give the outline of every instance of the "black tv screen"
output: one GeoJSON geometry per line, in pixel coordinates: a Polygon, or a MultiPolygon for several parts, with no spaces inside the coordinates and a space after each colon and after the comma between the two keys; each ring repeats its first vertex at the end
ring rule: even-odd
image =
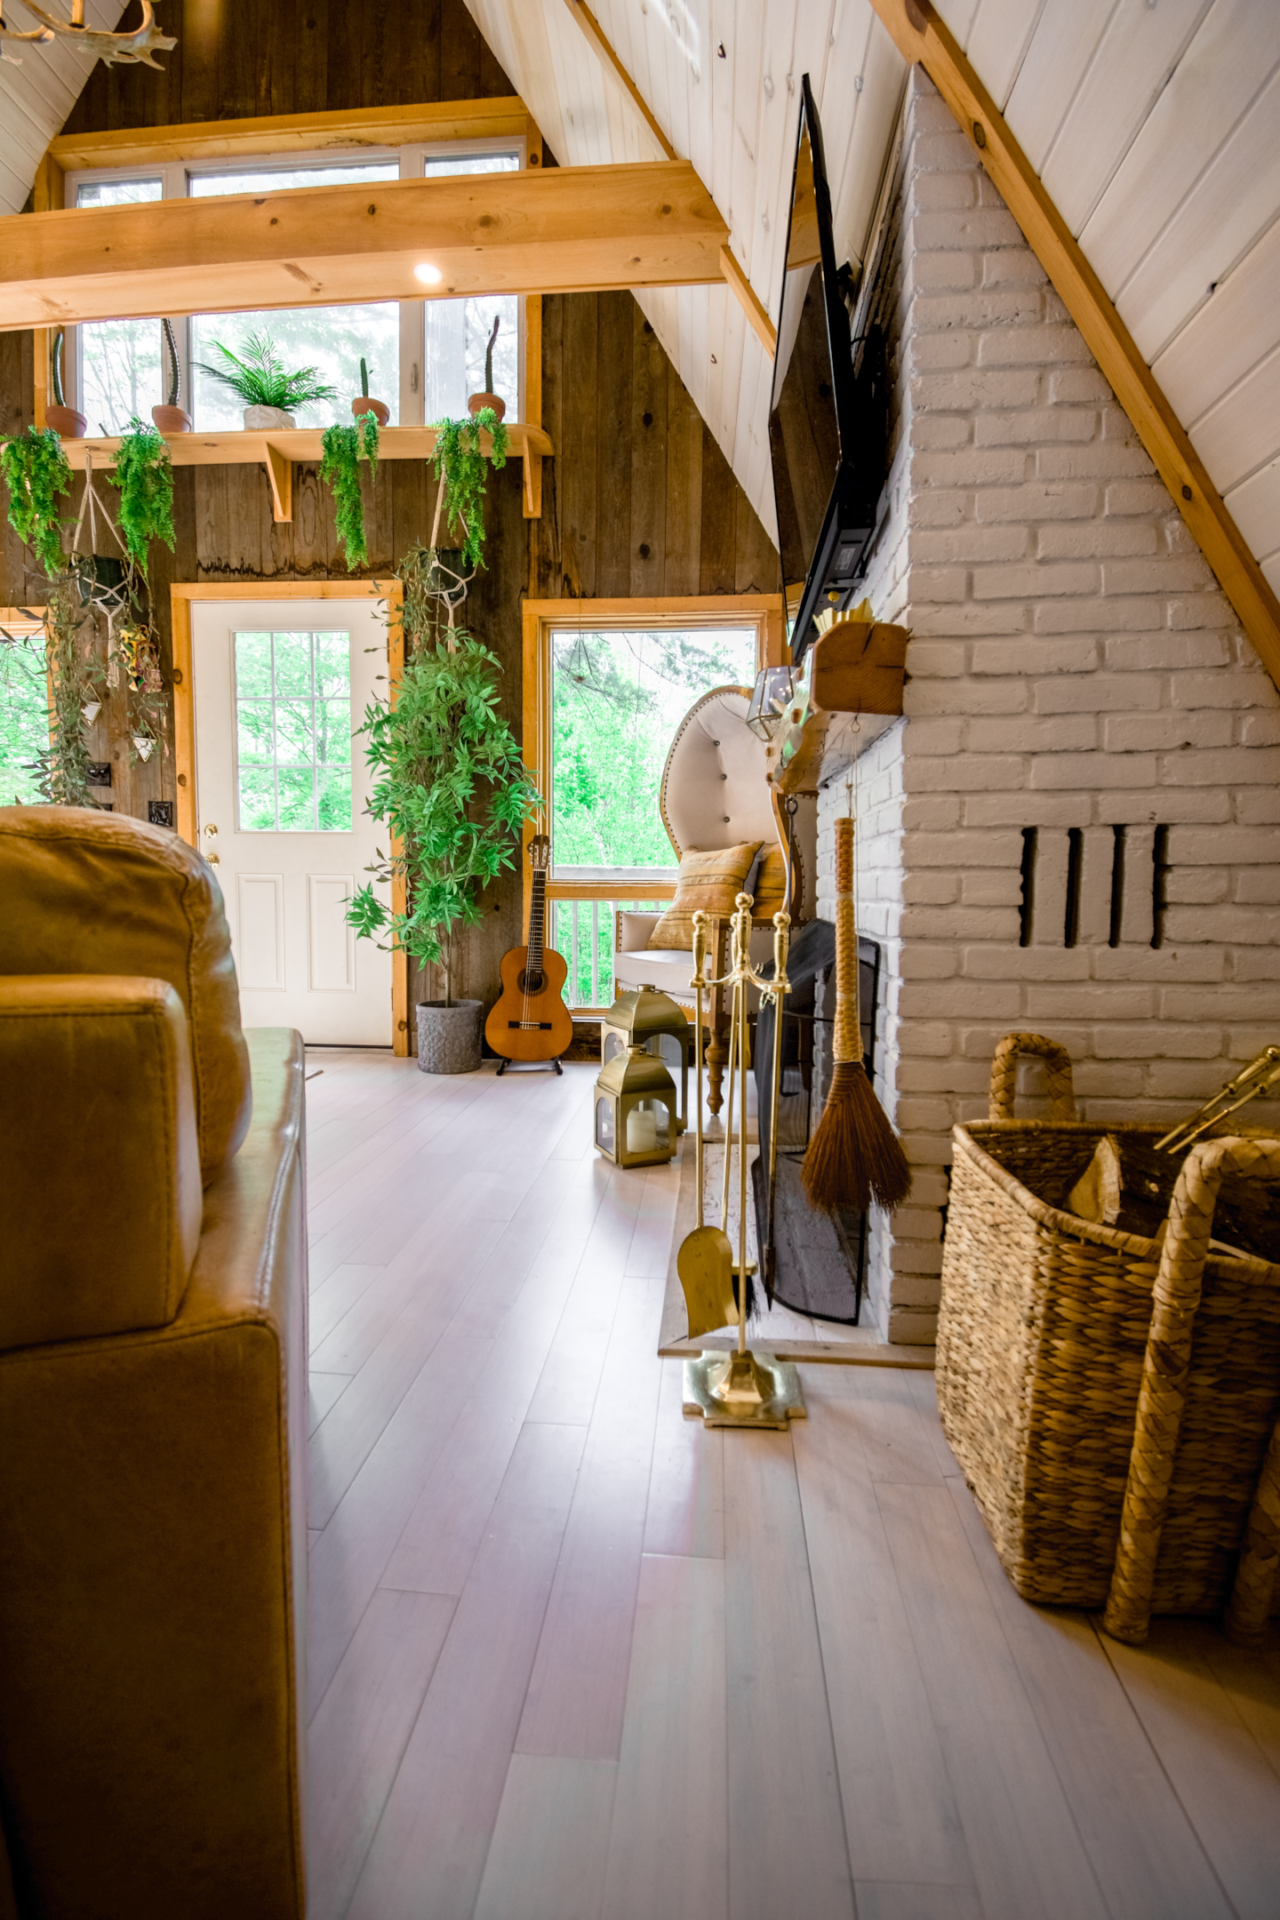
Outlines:
{"type": "Polygon", "coordinates": [[[769,426],[781,565],[786,589],[805,583],[792,636],[793,660],[801,661],[815,634],[814,618],[825,606],[842,602],[857,579],[873,530],[883,474],[883,427],[878,423],[884,385],[876,352],[863,351],[856,381],[848,314],[839,288],[821,132],[807,75],[803,81],[769,426]]]}

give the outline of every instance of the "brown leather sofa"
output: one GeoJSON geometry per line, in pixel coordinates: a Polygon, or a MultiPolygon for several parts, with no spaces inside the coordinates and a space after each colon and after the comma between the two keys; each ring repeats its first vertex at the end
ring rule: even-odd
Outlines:
{"type": "Polygon", "coordinates": [[[305,1592],[306,1259],[301,1038],[281,1028],[242,1034],[227,924],[213,873],[194,851],[165,831],[87,809],[0,808],[0,1824],[13,1878],[0,1903],[25,1920],[295,1920],[305,1915],[300,1710],[305,1592]]]}

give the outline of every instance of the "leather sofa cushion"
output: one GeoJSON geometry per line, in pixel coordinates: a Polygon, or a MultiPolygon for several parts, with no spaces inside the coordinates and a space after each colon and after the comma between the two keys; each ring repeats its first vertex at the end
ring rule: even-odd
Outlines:
{"type": "Polygon", "coordinates": [[[167,1325],[179,1310],[199,1241],[203,1208],[187,1021],[175,989],[163,980],[83,975],[0,978],[0,1350],[167,1325]]]}
{"type": "Polygon", "coordinates": [[[0,974],[110,974],[156,978],[173,985],[185,1009],[189,1029],[202,1177],[206,1186],[235,1154],[251,1116],[251,1088],[229,932],[220,892],[208,863],[175,835],[124,816],[84,808],[0,807],[0,974]]]}
{"type": "Polygon", "coordinates": [[[713,851],[687,851],[681,857],[675,895],[669,908],[662,914],[650,940],[650,948],[691,951],[693,938],[692,914],[698,909],[715,918],[726,919],[733,911],[736,894],[740,892],[762,842],[756,840],[713,851]]]}

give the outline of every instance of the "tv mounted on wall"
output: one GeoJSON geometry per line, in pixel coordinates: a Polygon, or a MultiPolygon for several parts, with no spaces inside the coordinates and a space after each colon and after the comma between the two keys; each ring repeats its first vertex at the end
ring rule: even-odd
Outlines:
{"type": "Polygon", "coordinates": [[[836,266],[831,207],[820,126],[808,75],[803,80],[769,422],[770,444],[783,579],[787,587],[805,582],[792,634],[792,659],[799,664],[816,634],[815,616],[829,606],[846,604],[860,576],[875,527],[886,466],[887,382],[882,338],[877,331],[860,342],[856,368],[849,319],[836,266]]]}

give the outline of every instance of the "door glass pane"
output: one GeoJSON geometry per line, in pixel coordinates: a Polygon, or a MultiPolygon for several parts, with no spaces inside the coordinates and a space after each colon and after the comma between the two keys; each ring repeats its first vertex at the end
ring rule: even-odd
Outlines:
{"type": "MultiPolygon", "coordinates": [[[[500,325],[493,351],[493,389],[505,402],[509,421],[519,416],[518,297],[489,295],[471,298],[425,302],[425,351],[424,416],[428,424],[443,418],[466,418],[468,396],[485,389],[485,361],[487,344],[496,318],[500,325]]],[[[472,158],[461,156],[429,156],[424,164],[426,177],[519,170],[517,153],[492,153],[472,158]]]]}
{"type": "Polygon", "coordinates": [[[346,633],[244,631],[234,635],[237,754],[238,827],[242,831],[351,831],[352,819],[350,636],[346,633]]]}
{"type": "MultiPolygon", "coordinates": [[[[241,429],[244,401],[202,371],[199,363],[220,364],[215,342],[241,357],[249,336],[266,332],[275,343],[281,363],[290,372],[313,366],[321,382],[337,388],[337,398],[290,408],[299,426],[314,428],[351,421],[350,401],[360,393],[359,361],[367,360],[370,394],[387,404],[393,426],[399,419],[399,316],[395,302],[351,306],[196,316],[191,321],[191,388],[195,426],[200,432],[241,429]]],[[[399,178],[399,160],[394,158],[359,163],[257,168],[223,172],[193,172],[187,177],[190,197],[265,193],[302,188],[371,183],[399,178]]]]}
{"type": "MultiPolygon", "coordinates": [[[[129,319],[87,324],[79,328],[79,378],[76,406],[86,416],[89,433],[121,434],[135,415],[149,423],[152,407],[164,401],[161,365],[161,331],[158,319],[129,319]]],[[[162,198],[162,181],[157,179],[81,183],[76,191],[78,207],[106,207],[157,201],[162,198]]]]}
{"type": "Polygon", "coordinates": [[[661,819],[658,802],[662,769],[678,724],[700,695],[722,685],[752,686],[755,675],[756,636],[753,629],[701,629],[682,631],[555,631],[552,635],[552,826],[554,870],[557,876],[606,879],[645,870],[674,870],[676,858],[661,819]]]}
{"type": "Polygon", "coordinates": [[[36,758],[49,749],[48,695],[43,639],[22,637],[7,641],[0,637],[0,805],[37,803],[42,799],[35,769],[36,758]]]}

